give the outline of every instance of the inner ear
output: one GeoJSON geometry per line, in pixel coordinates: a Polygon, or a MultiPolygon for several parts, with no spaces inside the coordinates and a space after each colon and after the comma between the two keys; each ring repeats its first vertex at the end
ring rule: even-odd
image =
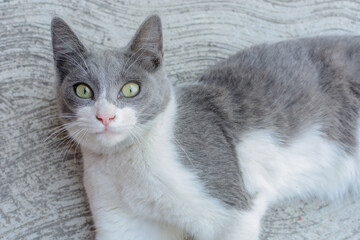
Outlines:
{"type": "Polygon", "coordinates": [[[86,51],[85,47],[67,24],[61,18],[55,17],[52,21],[51,25],[52,41],[54,61],[58,75],[60,81],[62,81],[69,72],[76,66],[81,67],[85,72],[87,67],[84,55],[86,51]]]}
{"type": "Polygon", "coordinates": [[[130,54],[133,61],[136,61],[142,66],[149,71],[154,71],[160,67],[162,63],[163,55],[163,46],[162,27],[160,18],[156,15],[152,15],[145,20],[141,25],[132,40],[129,45],[130,54]]]}

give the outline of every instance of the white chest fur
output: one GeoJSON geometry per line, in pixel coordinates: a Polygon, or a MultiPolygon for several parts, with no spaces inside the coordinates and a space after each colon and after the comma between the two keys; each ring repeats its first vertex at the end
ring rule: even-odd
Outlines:
{"type": "Polygon", "coordinates": [[[205,192],[201,183],[197,180],[196,175],[183,167],[177,160],[177,154],[172,139],[172,127],[171,123],[174,109],[167,109],[162,117],[157,120],[156,127],[141,140],[141,146],[133,145],[124,151],[108,155],[95,154],[83,149],[84,167],[84,181],[98,233],[98,240],[103,232],[104,238],[109,239],[105,232],[119,232],[123,239],[181,239],[183,231],[187,231],[201,239],[212,239],[221,228],[229,222],[231,213],[216,200],[209,197],[205,192]],[[137,233],[133,233],[128,238],[124,237],[124,232],[130,232],[134,225],[149,225],[149,231],[138,229],[137,233]],[[164,235],[164,227],[170,232],[168,236],[164,235]],[[161,234],[156,232],[161,227],[161,234]],[[142,237],[135,234],[146,234],[142,237]],[[121,226],[126,226],[124,230],[121,226]]]}

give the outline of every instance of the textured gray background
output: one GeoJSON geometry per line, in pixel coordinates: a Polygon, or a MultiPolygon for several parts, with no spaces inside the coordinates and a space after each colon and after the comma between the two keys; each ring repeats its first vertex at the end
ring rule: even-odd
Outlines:
{"type": "MultiPolygon", "coordinates": [[[[56,136],[49,142],[43,142],[59,124],[56,118],[55,95],[53,86],[54,78],[49,27],[52,16],[61,16],[70,24],[87,46],[101,48],[123,46],[130,38],[140,23],[148,14],[157,13],[161,15],[163,21],[165,44],[165,61],[169,78],[174,82],[190,81],[199,75],[208,66],[238,50],[258,43],[271,42],[299,37],[334,34],[360,34],[360,2],[352,0],[346,1],[326,1],[318,0],[300,1],[294,0],[285,2],[272,0],[254,1],[250,0],[239,1],[191,0],[181,1],[116,1],[106,2],[101,0],[81,1],[0,1],[0,239],[91,239],[93,230],[90,214],[86,201],[82,184],[81,155],[67,142],[61,142],[64,135],[56,136]]],[[[264,228],[263,239],[360,239],[360,202],[353,200],[342,200],[335,204],[313,200],[307,201],[294,201],[280,205],[271,209],[264,220],[264,228]]]]}

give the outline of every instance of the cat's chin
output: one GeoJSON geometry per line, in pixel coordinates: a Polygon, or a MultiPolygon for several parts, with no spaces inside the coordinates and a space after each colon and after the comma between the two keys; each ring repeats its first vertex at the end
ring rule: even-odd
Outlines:
{"type": "Polygon", "coordinates": [[[121,132],[122,133],[117,132],[109,131],[104,130],[104,131],[97,133],[95,133],[94,139],[95,137],[95,142],[104,146],[105,147],[111,147],[116,145],[125,140],[128,136],[128,134],[121,132]]]}
{"type": "Polygon", "coordinates": [[[88,134],[85,138],[79,139],[77,139],[77,141],[81,146],[86,148],[94,152],[100,153],[112,151],[117,149],[119,145],[122,145],[130,139],[130,138],[129,134],[125,132],[103,131],[101,132],[88,134]]]}

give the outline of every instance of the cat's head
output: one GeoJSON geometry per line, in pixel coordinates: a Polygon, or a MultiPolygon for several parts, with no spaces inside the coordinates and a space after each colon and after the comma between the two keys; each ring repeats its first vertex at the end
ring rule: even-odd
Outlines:
{"type": "Polygon", "coordinates": [[[167,106],[171,97],[171,87],[162,69],[163,54],[161,20],[155,14],[144,21],[128,45],[117,50],[97,51],[90,51],[84,46],[66,23],[61,18],[53,18],[51,27],[53,52],[57,77],[57,98],[61,119],[72,138],[83,146],[99,152],[136,140],[150,128],[152,122],[167,106]]]}

